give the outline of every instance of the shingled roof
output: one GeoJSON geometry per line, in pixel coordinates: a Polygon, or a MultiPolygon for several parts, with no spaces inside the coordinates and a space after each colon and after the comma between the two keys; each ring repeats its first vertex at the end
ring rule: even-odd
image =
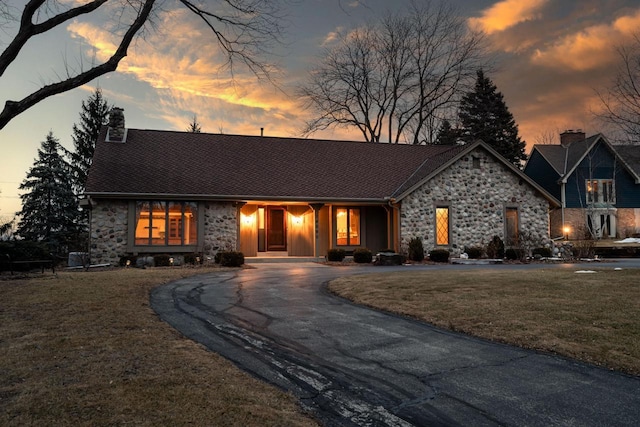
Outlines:
{"type": "Polygon", "coordinates": [[[86,195],[121,196],[181,196],[266,200],[327,200],[380,201],[390,197],[412,177],[421,176],[463,152],[467,146],[420,146],[307,139],[265,137],[128,129],[125,143],[105,142],[105,130],[101,135],[96,147],[85,190],[86,195]]]}

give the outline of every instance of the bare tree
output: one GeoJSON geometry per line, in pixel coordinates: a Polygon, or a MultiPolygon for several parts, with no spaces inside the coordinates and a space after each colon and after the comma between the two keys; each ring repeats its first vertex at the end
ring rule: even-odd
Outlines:
{"type": "Polygon", "coordinates": [[[628,46],[624,46],[617,49],[621,61],[615,76],[610,85],[604,93],[597,92],[603,106],[603,111],[595,114],[603,121],[616,127],[621,130],[628,140],[636,142],[640,141],[640,37],[636,36],[633,43],[628,46]]]}
{"type": "MultiPolygon", "coordinates": [[[[0,79],[6,70],[16,59],[27,42],[81,16],[96,12],[107,4],[117,4],[119,12],[115,14],[118,29],[119,43],[113,55],[103,63],[94,65],[89,69],[70,74],[56,82],[44,85],[19,101],[7,100],[0,114],[0,129],[4,128],[12,119],[46,98],[78,87],[104,74],[115,71],[120,61],[127,56],[127,51],[134,38],[144,30],[145,26],[153,24],[153,18],[162,12],[161,1],[151,0],[92,0],[75,7],[63,6],[55,0],[30,0],[24,7],[20,18],[18,31],[0,55],[0,79]]],[[[269,77],[269,65],[261,59],[273,42],[280,41],[284,21],[280,13],[281,0],[218,0],[214,2],[197,2],[190,0],[178,0],[179,4],[195,14],[212,33],[213,37],[226,56],[227,64],[233,73],[234,63],[241,62],[258,76],[269,77]]],[[[0,0],[0,17],[5,23],[10,21],[14,11],[5,0],[0,0]]]]}
{"type": "Polygon", "coordinates": [[[190,122],[188,127],[186,128],[186,132],[195,133],[201,133],[201,127],[197,120],[197,116],[194,114],[192,121],[190,122]]]}
{"type": "Polygon", "coordinates": [[[404,15],[388,14],[379,21],[340,35],[338,43],[325,51],[299,91],[307,106],[317,116],[306,124],[303,134],[308,135],[317,131],[333,127],[351,127],[359,129],[367,142],[379,142],[383,140],[394,143],[404,140],[414,144],[434,141],[442,119],[455,117],[455,106],[460,96],[474,80],[476,70],[483,65],[483,35],[470,30],[454,8],[445,2],[435,3],[428,2],[411,3],[404,15]]]}

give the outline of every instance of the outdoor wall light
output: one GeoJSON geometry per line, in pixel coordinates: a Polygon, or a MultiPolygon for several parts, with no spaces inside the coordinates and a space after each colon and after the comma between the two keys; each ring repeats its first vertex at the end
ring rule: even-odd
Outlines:
{"type": "Polygon", "coordinates": [[[292,216],[292,223],[295,225],[301,225],[303,223],[303,219],[302,216],[292,216]]]}
{"type": "Polygon", "coordinates": [[[252,215],[248,215],[242,214],[242,220],[243,224],[248,225],[249,225],[253,224],[254,220],[254,216],[252,215]]]}
{"type": "Polygon", "coordinates": [[[565,239],[568,239],[570,231],[571,231],[570,227],[566,226],[563,229],[563,231],[565,239]]]}

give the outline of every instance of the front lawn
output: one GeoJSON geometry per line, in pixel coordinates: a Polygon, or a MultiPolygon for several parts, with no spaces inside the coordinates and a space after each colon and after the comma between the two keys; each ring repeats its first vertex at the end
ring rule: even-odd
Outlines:
{"type": "Polygon", "coordinates": [[[317,424],[302,414],[293,397],[246,374],[218,355],[187,339],[159,319],[149,306],[149,291],[157,285],[189,275],[211,271],[203,268],[153,268],[149,269],[116,269],[102,272],[46,273],[27,280],[0,280],[0,425],[122,425],[175,426],[179,425],[272,426],[308,426],[317,424]]]}
{"type": "Polygon", "coordinates": [[[598,269],[596,273],[576,273],[574,269],[512,271],[486,270],[461,271],[447,270],[389,273],[341,278],[329,283],[330,290],[358,303],[420,319],[438,326],[497,341],[559,354],[640,376],[640,270],[617,271],[610,267],[598,269]]]}

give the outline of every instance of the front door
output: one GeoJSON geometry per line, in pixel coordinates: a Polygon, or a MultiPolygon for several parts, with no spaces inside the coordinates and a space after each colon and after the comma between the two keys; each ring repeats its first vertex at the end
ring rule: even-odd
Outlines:
{"type": "Polygon", "coordinates": [[[267,226],[266,233],[267,237],[266,241],[267,251],[287,251],[286,220],[286,210],[281,207],[273,207],[269,206],[267,209],[267,226]]]}

